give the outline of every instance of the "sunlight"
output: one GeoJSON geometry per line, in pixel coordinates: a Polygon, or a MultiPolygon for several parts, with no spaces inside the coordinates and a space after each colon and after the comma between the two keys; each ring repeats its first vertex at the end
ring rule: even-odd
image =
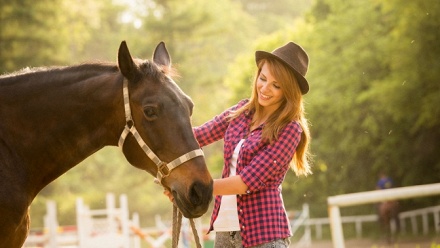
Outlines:
{"type": "Polygon", "coordinates": [[[142,17],[148,16],[150,13],[150,11],[155,9],[156,8],[156,4],[152,1],[148,0],[113,0],[113,3],[124,6],[126,7],[126,11],[121,15],[120,19],[122,23],[130,23],[137,29],[141,28],[143,24],[142,19],[142,17]]]}

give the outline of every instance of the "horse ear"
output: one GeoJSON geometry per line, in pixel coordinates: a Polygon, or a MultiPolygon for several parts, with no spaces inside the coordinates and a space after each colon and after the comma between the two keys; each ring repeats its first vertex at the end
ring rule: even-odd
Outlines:
{"type": "Polygon", "coordinates": [[[118,65],[121,72],[124,76],[125,77],[130,80],[133,80],[135,75],[136,70],[136,66],[133,60],[126,43],[125,41],[122,41],[119,48],[118,55],[118,65]]]}
{"type": "Polygon", "coordinates": [[[165,44],[164,42],[160,42],[157,46],[154,52],[153,56],[153,60],[156,64],[169,67],[171,66],[171,58],[165,46],[165,44]]]}

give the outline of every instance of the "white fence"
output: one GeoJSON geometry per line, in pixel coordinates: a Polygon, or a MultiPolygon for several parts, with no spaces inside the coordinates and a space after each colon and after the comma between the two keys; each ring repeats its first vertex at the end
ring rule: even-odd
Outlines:
{"type": "Polygon", "coordinates": [[[130,236],[130,227],[132,224],[129,218],[128,201],[126,195],[121,195],[119,199],[119,207],[116,206],[115,196],[112,194],[106,194],[106,209],[101,209],[91,210],[88,206],[84,204],[82,198],[77,198],[76,204],[77,220],[78,247],[85,248],[139,248],[140,244],[139,237],[134,236],[133,240],[130,236]]]}
{"type": "Polygon", "coordinates": [[[402,233],[405,234],[407,230],[405,225],[407,224],[406,219],[408,219],[410,223],[413,236],[414,235],[418,235],[419,231],[417,217],[421,215],[422,229],[423,235],[427,235],[429,232],[429,215],[433,215],[434,229],[437,234],[440,234],[440,206],[435,206],[411,211],[404,212],[399,214],[401,229],[402,233]]]}
{"type": "Polygon", "coordinates": [[[329,214],[333,246],[339,248],[345,248],[342,226],[342,221],[339,208],[344,207],[379,202],[393,200],[405,199],[436,195],[440,195],[440,183],[432,184],[397,188],[356,193],[328,197],[329,214]]]}
{"type": "Polygon", "coordinates": [[[46,204],[47,209],[47,213],[44,217],[44,227],[43,233],[37,234],[30,234],[26,240],[24,247],[42,247],[46,248],[59,247],[76,247],[77,239],[76,234],[76,230],[70,230],[66,228],[66,230],[60,233],[60,228],[58,224],[56,216],[57,216],[56,205],[54,201],[48,201],[46,204]]]}
{"type": "MultiPolygon", "coordinates": [[[[92,227],[100,227],[107,230],[113,230],[113,234],[119,237],[117,241],[102,236],[102,242],[112,240],[110,246],[105,247],[114,247],[135,248],[140,247],[140,240],[143,240],[153,247],[163,247],[167,240],[171,239],[171,227],[164,224],[156,215],[156,227],[146,228],[139,228],[139,216],[135,213],[132,220],[128,220],[128,209],[126,195],[121,195],[120,200],[120,207],[116,209],[114,195],[107,194],[107,208],[100,210],[91,210],[78,198],[77,203],[77,227],[72,228],[60,227],[57,222],[55,201],[47,201],[47,213],[44,218],[45,227],[44,232],[37,235],[30,234],[23,247],[42,247],[46,248],[59,247],[79,248],[88,247],[99,247],[94,245],[88,245],[87,238],[96,237],[107,232],[97,229],[91,230],[92,227]],[[98,217],[93,223],[93,216],[98,217]]],[[[311,227],[315,227],[316,239],[322,239],[322,225],[331,225],[334,247],[343,248],[342,223],[354,223],[357,237],[362,237],[362,223],[377,221],[377,215],[353,216],[337,216],[338,223],[334,224],[334,215],[329,218],[310,218],[308,205],[304,203],[303,208],[292,222],[292,231],[295,232],[301,226],[305,227],[303,236],[293,247],[311,247],[311,227]],[[336,229],[339,224],[341,237],[336,236],[338,230],[336,229]]],[[[413,198],[416,191],[423,196],[440,194],[440,184],[432,184],[434,185],[406,187],[411,189],[402,197],[401,191],[406,188],[400,188],[378,191],[358,193],[338,196],[329,198],[329,213],[332,214],[332,208],[336,208],[339,215],[339,206],[348,206],[357,205],[355,199],[359,199],[359,195],[363,196],[359,204],[372,203],[379,201],[394,199],[413,198]],[[369,196],[373,193],[379,193],[379,196],[369,196]]],[[[408,223],[410,223],[412,234],[419,235],[419,224],[422,223],[422,232],[425,236],[429,231],[429,226],[431,215],[436,223],[434,227],[436,233],[440,233],[440,206],[426,208],[399,213],[402,233],[406,233],[408,223]]],[[[185,219],[182,228],[180,247],[187,247],[185,243],[188,239],[185,234],[185,219]]],[[[200,219],[197,219],[198,231],[203,230],[200,219]]],[[[189,226],[186,233],[191,233],[189,226]]],[[[203,233],[199,233],[199,237],[203,237],[203,233]]]]}
{"type": "MultiPolygon", "coordinates": [[[[435,233],[440,234],[440,206],[436,206],[403,212],[399,213],[400,225],[400,230],[403,235],[410,232],[415,236],[421,234],[428,235],[433,228],[435,233]],[[435,225],[432,227],[429,225],[431,221],[435,225]],[[407,225],[409,222],[409,228],[407,225]],[[421,222],[421,228],[419,227],[421,222]]],[[[330,219],[326,217],[324,218],[309,218],[305,219],[295,218],[292,224],[294,234],[302,225],[307,231],[309,234],[301,239],[306,239],[310,235],[312,227],[316,233],[314,237],[317,241],[323,238],[323,226],[330,225],[330,219]]],[[[377,222],[379,217],[375,214],[370,215],[348,216],[341,216],[341,223],[346,224],[354,224],[356,234],[356,238],[361,238],[363,234],[363,224],[370,222],[377,222]]],[[[296,244],[296,247],[309,247],[301,241],[296,244]]],[[[308,209],[307,203],[304,208],[308,209]]]]}
{"type": "Polygon", "coordinates": [[[59,226],[57,219],[56,205],[54,201],[47,201],[47,212],[44,218],[44,228],[41,233],[35,234],[31,233],[24,243],[24,247],[33,247],[56,248],[62,247],[67,248],[97,248],[101,247],[110,248],[139,248],[140,244],[139,237],[130,232],[130,227],[135,227],[139,225],[139,217],[135,212],[133,215],[133,220],[129,220],[128,215],[128,205],[126,196],[121,194],[120,198],[119,207],[116,207],[116,202],[113,194],[106,194],[106,208],[92,210],[85,204],[81,198],[78,198],[76,203],[77,217],[77,225],[68,230],[59,226]]]}
{"type": "MultiPolygon", "coordinates": [[[[170,241],[172,237],[172,228],[170,223],[165,224],[161,219],[159,215],[156,216],[156,226],[148,228],[139,228],[139,214],[133,213],[131,221],[129,218],[128,201],[126,195],[119,196],[119,206],[116,206],[116,200],[114,195],[110,193],[106,195],[106,209],[90,209],[81,198],[77,198],[76,204],[77,226],[60,227],[57,220],[57,216],[56,205],[54,201],[47,201],[46,205],[47,209],[47,213],[44,217],[44,228],[36,233],[31,232],[25,242],[24,248],[97,248],[141,248],[141,240],[148,243],[149,247],[158,248],[166,247],[166,243],[170,241]]],[[[194,242],[188,219],[183,218],[179,246],[179,248],[183,248],[190,247],[190,244],[194,242]]],[[[205,232],[202,229],[201,219],[199,218],[194,220],[197,228],[199,237],[203,237],[205,232]]]]}
{"type": "Polygon", "coordinates": [[[308,204],[304,204],[302,209],[303,210],[299,212],[299,215],[295,216],[294,212],[289,212],[288,214],[293,216],[288,216],[291,220],[292,230],[291,229],[293,236],[298,231],[300,227],[304,226],[305,227],[303,235],[295,245],[295,247],[310,247],[311,243],[311,230],[309,225],[310,217],[309,212],[309,208],[308,204]]]}

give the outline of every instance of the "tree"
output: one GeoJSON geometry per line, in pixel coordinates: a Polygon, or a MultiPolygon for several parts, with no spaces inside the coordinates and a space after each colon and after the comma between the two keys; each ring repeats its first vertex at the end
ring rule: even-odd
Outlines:
{"type": "Polygon", "coordinates": [[[63,59],[59,54],[58,45],[60,38],[56,33],[60,26],[58,26],[60,15],[55,8],[60,5],[60,0],[52,1],[44,0],[36,2],[29,0],[21,1],[4,1],[0,6],[0,21],[2,26],[0,30],[0,73],[11,72],[24,67],[35,65],[44,65],[60,63],[63,59]]]}
{"type": "MultiPolygon", "coordinates": [[[[285,204],[298,209],[303,202],[312,203],[312,215],[327,216],[326,201],[328,196],[363,191],[373,190],[379,171],[388,171],[401,186],[440,182],[439,161],[436,150],[439,146],[439,100],[439,71],[431,69],[440,63],[437,44],[439,39],[438,20],[434,18],[439,12],[439,3],[432,1],[416,1],[403,5],[398,0],[384,3],[377,1],[339,1],[321,0],[315,2],[304,23],[295,24],[296,29],[281,30],[257,41],[253,49],[271,50],[291,39],[304,46],[310,57],[310,67],[307,77],[312,88],[305,97],[308,117],[312,125],[312,151],[314,155],[314,175],[297,181],[289,172],[284,188],[284,195],[289,195],[285,204]]],[[[235,64],[231,65],[225,83],[230,87],[235,87],[231,103],[246,96],[253,76],[254,58],[252,54],[238,56],[235,64]]],[[[371,211],[369,205],[354,211],[371,211]]],[[[436,200],[431,198],[425,201],[432,203],[436,200]]]]}
{"type": "Polygon", "coordinates": [[[438,20],[432,17],[439,13],[439,3],[435,1],[413,1],[409,5],[394,1],[384,3],[376,1],[360,1],[352,2],[319,0],[307,18],[313,30],[306,39],[311,57],[311,67],[309,75],[311,86],[308,109],[312,127],[312,147],[315,154],[318,176],[312,185],[323,185],[319,189],[325,191],[326,196],[357,191],[372,190],[379,171],[387,170],[401,186],[440,182],[439,160],[435,151],[439,144],[439,125],[437,116],[439,112],[439,74],[430,69],[432,65],[439,65],[439,51],[434,40],[439,40],[438,20]]]}

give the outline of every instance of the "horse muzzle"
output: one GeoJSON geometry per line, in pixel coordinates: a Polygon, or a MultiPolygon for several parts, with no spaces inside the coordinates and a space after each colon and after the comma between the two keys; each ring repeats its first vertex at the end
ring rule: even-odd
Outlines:
{"type": "Polygon", "coordinates": [[[209,184],[207,184],[197,181],[192,184],[187,192],[187,193],[172,189],[171,188],[175,203],[178,207],[184,217],[189,218],[197,218],[201,216],[207,212],[210,202],[212,201],[213,181],[211,180],[209,184]]]}

